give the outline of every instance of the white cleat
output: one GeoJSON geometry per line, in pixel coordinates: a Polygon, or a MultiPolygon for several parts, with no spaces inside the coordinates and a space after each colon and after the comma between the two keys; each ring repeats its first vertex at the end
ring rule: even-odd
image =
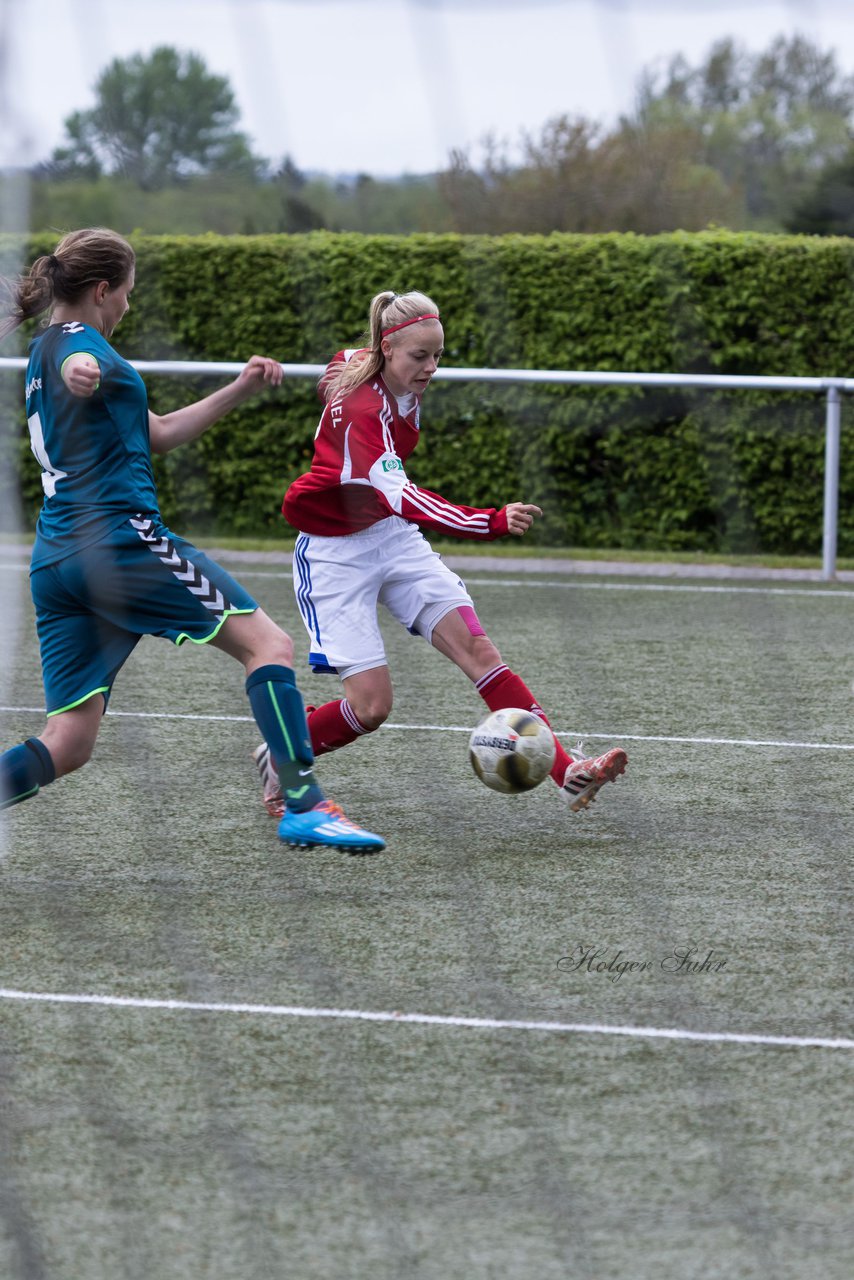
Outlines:
{"type": "Polygon", "coordinates": [[[567,769],[562,790],[572,811],[579,812],[587,808],[595,798],[601,787],[607,783],[616,781],[619,776],[624,773],[627,765],[627,754],[622,748],[614,748],[595,758],[582,758],[580,750],[570,753],[575,757],[567,769]]]}
{"type": "Polygon", "coordinates": [[[262,742],[251,754],[258,769],[263,789],[263,801],[265,809],[270,816],[280,820],[284,816],[285,808],[285,803],[278,774],[273,764],[269,748],[266,742],[262,742]]]}

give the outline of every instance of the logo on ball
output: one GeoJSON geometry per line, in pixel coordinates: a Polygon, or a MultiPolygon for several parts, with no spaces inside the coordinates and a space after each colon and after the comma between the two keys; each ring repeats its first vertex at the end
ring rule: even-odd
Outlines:
{"type": "Polygon", "coordinates": [[[490,713],[472,732],[469,743],[469,758],[475,773],[486,786],[501,793],[514,794],[533,789],[547,777],[553,765],[556,751],[554,737],[548,726],[531,712],[516,708],[508,708],[490,713]]]}

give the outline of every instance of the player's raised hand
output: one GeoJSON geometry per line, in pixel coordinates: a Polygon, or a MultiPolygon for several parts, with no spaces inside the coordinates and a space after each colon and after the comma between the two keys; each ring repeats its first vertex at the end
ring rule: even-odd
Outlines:
{"type": "Polygon", "coordinates": [[[521,536],[526,533],[531,526],[535,517],[543,516],[542,510],[536,505],[515,502],[509,504],[505,507],[507,520],[508,534],[516,536],[521,536]]]}
{"type": "Polygon", "coordinates": [[[281,384],[283,377],[282,365],[275,359],[253,355],[238,376],[236,383],[246,397],[262,389],[265,384],[276,388],[281,384]]]}

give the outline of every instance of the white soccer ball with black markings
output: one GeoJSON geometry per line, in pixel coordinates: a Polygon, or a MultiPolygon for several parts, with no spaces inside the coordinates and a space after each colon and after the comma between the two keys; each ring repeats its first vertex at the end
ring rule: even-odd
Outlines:
{"type": "Polygon", "coordinates": [[[469,744],[469,759],[478,778],[490,789],[507,794],[515,794],[528,791],[539,785],[548,775],[554,763],[555,753],[555,741],[551,731],[545,723],[531,712],[516,707],[492,712],[473,730],[469,744]]]}

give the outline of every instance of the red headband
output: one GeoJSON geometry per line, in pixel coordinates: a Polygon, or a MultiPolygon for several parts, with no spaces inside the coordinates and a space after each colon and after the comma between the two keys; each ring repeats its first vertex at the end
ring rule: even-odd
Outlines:
{"type": "Polygon", "coordinates": [[[392,333],[410,325],[426,320],[440,320],[439,314],[430,313],[417,316],[399,324],[382,330],[381,336],[385,337],[392,333]]]}

